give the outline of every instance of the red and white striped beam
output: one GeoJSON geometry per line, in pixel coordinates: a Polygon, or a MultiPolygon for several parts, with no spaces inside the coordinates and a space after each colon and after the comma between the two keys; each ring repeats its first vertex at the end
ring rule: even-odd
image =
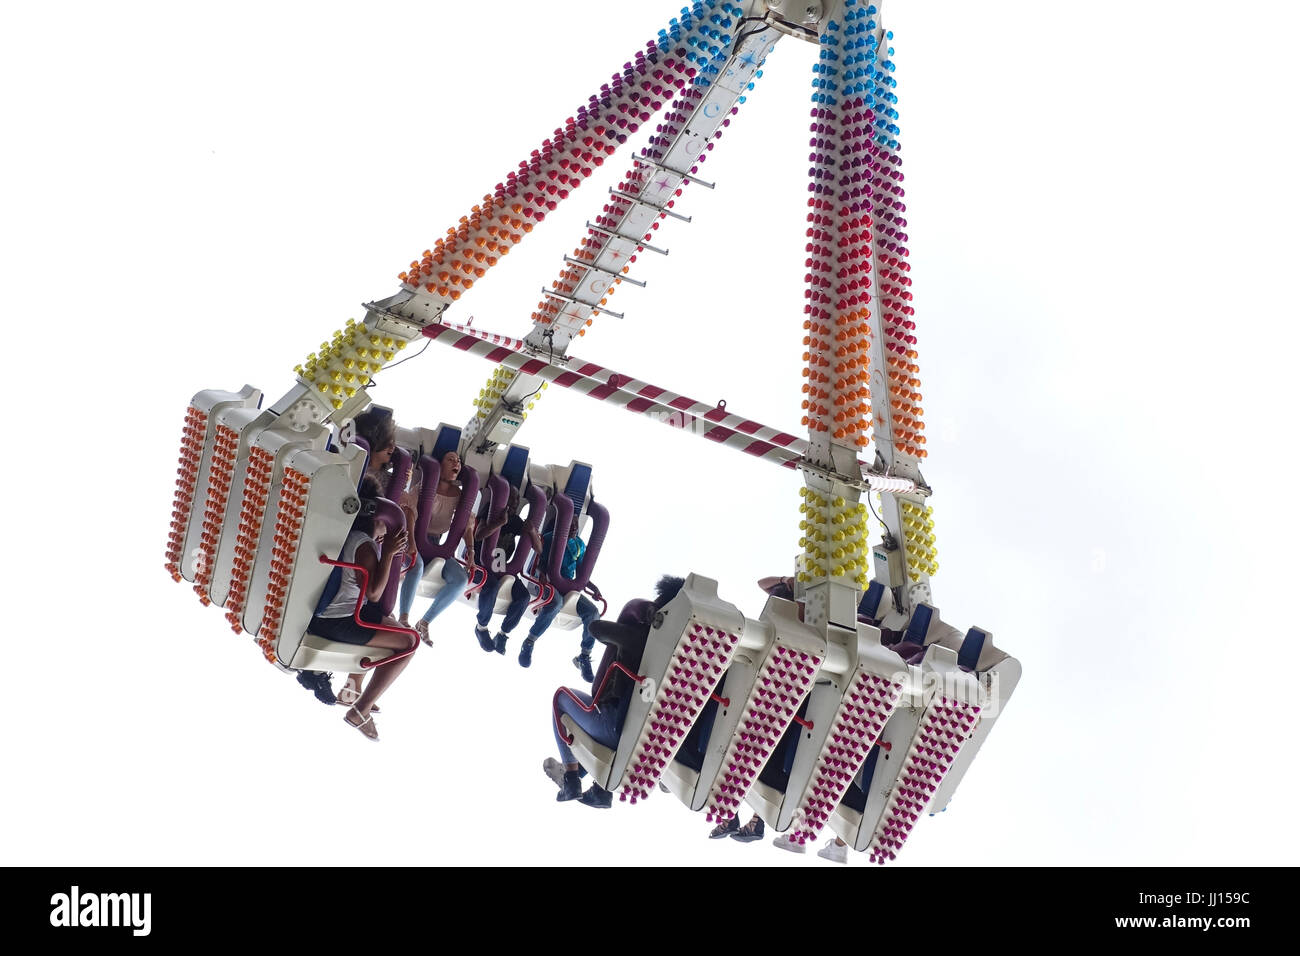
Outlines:
{"type": "MultiPolygon", "coordinates": [[[[690,430],[708,439],[793,469],[806,453],[808,441],[711,405],[569,355],[567,367],[558,366],[527,352],[524,341],[488,331],[452,324],[436,324],[426,327],[422,333],[430,339],[506,367],[653,418],[674,427],[690,430]]],[[[900,492],[916,490],[912,480],[868,474],[862,479],[874,489],[900,492]]]]}

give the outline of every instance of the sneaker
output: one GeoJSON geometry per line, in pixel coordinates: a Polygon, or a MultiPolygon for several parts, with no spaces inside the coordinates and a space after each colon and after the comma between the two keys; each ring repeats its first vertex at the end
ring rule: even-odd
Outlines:
{"type": "Polygon", "coordinates": [[[579,802],[590,807],[604,809],[610,808],[612,804],[612,793],[593,783],[590,788],[579,798],[579,802]]]}
{"type": "Polygon", "coordinates": [[[800,854],[806,853],[806,848],[804,844],[792,842],[788,834],[783,834],[772,841],[772,845],[781,849],[800,854]]]}
{"type": "Polygon", "coordinates": [[[739,842],[746,843],[753,842],[760,839],[764,836],[764,824],[761,818],[755,815],[751,820],[731,834],[731,838],[739,842]]]}
{"type": "Polygon", "coordinates": [[[520,666],[526,668],[531,665],[533,648],[536,639],[530,636],[523,641],[518,657],[518,662],[520,666]]]}
{"type": "Polygon", "coordinates": [[[564,771],[559,791],[556,797],[556,802],[565,802],[577,799],[582,795],[580,779],[577,771],[564,771]]]}
{"type": "Polygon", "coordinates": [[[542,767],[544,772],[555,784],[558,788],[562,788],[565,771],[562,763],[554,758],[547,757],[543,762],[542,767]]]}
{"type": "Polygon", "coordinates": [[[589,654],[581,654],[574,658],[572,662],[577,669],[581,672],[582,679],[589,684],[594,681],[594,674],[592,668],[592,661],[589,654]]]}
{"type": "Polygon", "coordinates": [[[504,655],[509,637],[507,633],[500,631],[496,635],[494,641],[494,650],[499,654],[504,655]]]}
{"type": "Polygon", "coordinates": [[[333,706],[337,700],[331,685],[332,674],[321,672],[300,671],[296,678],[300,685],[313,692],[314,696],[321,702],[333,706]]]}
{"type": "Polygon", "coordinates": [[[837,843],[835,839],[831,839],[824,848],[818,851],[817,855],[822,858],[841,864],[847,864],[848,858],[848,849],[846,844],[837,843]]]}
{"type": "Polygon", "coordinates": [[[735,832],[739,829],[739,824],[738,817],[732,816],[730,819],[723,823],[718,824],[709,834],[709,839],[717,839],[724,838],[735,832]]]}
{"type": "Polygon", "coordinates": [[[486,652],[491,652],[497,649],[488,629],[481,626],[475,626],[475,635],[481,648],[486,652]]]}

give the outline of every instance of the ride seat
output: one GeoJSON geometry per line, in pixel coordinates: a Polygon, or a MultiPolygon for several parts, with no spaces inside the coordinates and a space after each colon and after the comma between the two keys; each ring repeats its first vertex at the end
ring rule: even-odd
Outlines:
{"type": "MultiPolygon", "coordinates": [[[[384,660],[398,653],[395,649],[383,648],[333,641],[312,633],[308,629],[288,666],[296,670],[358,673],[364,669],[364,664],[384,660]]],[[[394,501],[376,498],[376,516],[390,527],[405,529],[405,514],[394,501]]],[[[341,584],[343,568],[334,567],[313,613],[318,614],[332,602],[341,584]]],[[[398,576],[390,573],[390,579],[383,596],[378,604],[385,615],[391,612],[397,591],[393,586],[398,576]]]]}
{"type": "Polygon", "coordinates": [[[691,573],[676,597],[655,615],[636,674],[642,678],[627,707],[617,748],[606,747],[588,736],[567,714],[558,717],[560,725],[572,739],[571,748],[597,784],[608,790],[622,789],[620,799],[643,800],[653,791],[728,666],[738,646],[745,622],[743,615],[733,606],[717,598],[717,581],[691,573]]]}

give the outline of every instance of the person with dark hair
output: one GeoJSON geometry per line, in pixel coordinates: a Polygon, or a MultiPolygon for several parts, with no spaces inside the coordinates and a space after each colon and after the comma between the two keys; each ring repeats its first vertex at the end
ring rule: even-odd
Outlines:
{"type": "MultiPolygon", "coordinates": [[[[412,533],[409,537],[409,545],[407,563],[404,569],[399,593],[398,608],[399,613],[398,622],[400,627],[410,627],[409,615],[418,592],[418,588],[423,576],[425,565],[416,543],[416,536],[412,533]]],[[[423,479],[423,468],[418,464],[413,464],[406,488],[399,497],[398,503],[406,516],[408,528],[415,529],[418,519],[418,509],[423,479]]]]}
{"type": "MultiPolygon", "coordinates": [[[[604,677],[616,662],[635,673],[639,667],[654,619],[657,613],[674,599],[685,582],[683,578],[665,575],[655,584],[656,598],[643,605],[637,619],[626,621],[623,615],[618,622],[599,621],[593,628],[597,640],[607,646],[592,684],[592,691],[601,691],[597,699],[585,692],[569,689],[590,711],[585,710],[566,694],[559,696],[558,709],[594,740],[606,747],[617,748],[624,720],[635,689],[635,683],[620,671],[615,671],[606,682],[604,677]]],[[[584,794],[580,783],[581,767],[558,725],[554,725],[553,730],[561,759],[547,758],[543,763],[543,770],[560,789],[555,800],[562,802],[578,799],[583,804],[597,808],[609,808],[612,802],[611,792],[594,783],[584,794]]]]}
{"type": "Polygon", "coordinates": [[[370,456],[367,468],[368,473],[377,475],[385,472],[396,449],[396,426],[391,411],[373,406],[354,419],[356,434],[365,440],[369,448],[370,456]]]}
{"type": "MultiPolygon", "coordinates": [[[[579,670],[584,680],[589,682],[593,679],[591,653],[594,643],[590,626],[600,617],[599,608],[584,596],[580,596],[574,609],[582,624],[582,634],[579,654],[572,662],[579,670]]],[[[556,589],[549,603],[540,609],[521,647],[518,660],[521,667],[530,667],[534,644],[549,627],[564,604],[564,596],[556,589]]],[[[577,578],[577,567],[586,550],[586,544],[579,536],[579,517],[575,513],[570,526],[564,557],[560,569],[561,576],[571,580],[577,578]]],[[[546,569],[549,565],[554,529],[544,535],[538,565],[542,569],[537,577],[543,584],[547,583],[546,569]]],[[[599,598],[599,589],[593,584],[588,585],[599,598]]]]}
{"type": "MultiPolygon", "coordinates": [[[[474,540],[475,522],[472,515],[465,526],[464,539],[467,566],[463,567],[454,556],[445,560],[441,574],[444,585],[414,627],[425,644],[433,645],[429,635],[429,625],[445,608],[451,604],[465,587],[476,568],[474,553],[474,540]]],[[[452,524],[461,494],[461,484],[459,480],[462,464],[458,453],[453,450],[445,453],[441,458],[436,490],[426,532],[432,537],[439,538],[448,532],[452,524]]]]}
{"type": "MultiPolygon", "coordinates": [[[[340,560],[358,565],[367,571],[366,599],[371,602],[380,600],[386,588],[393,561],[405,549],[407,538],[405,530],[397,529],[391,535],[385,525],[366,504],[381,496],[379,482],[373,475],[363,477],[360,489],[362,506],[340,555],[340,560]]],[[[308,631],[326,639],[343,643],[406,651],[410,645],[407,637],[393,632],[373,630],[357,623],[353,616],[361,591],[361,574],[349,568],[343,568],[338,589],[332,601],[310,620],[308,631]]],[[[352,705],[344,719],[370,740],[379,740],[371,714],[379,698],[411,661],[409,657],[376,667],[365,691],[361,692],[363,674],[352,674],[340,695],[340,702],[352,705]]],[[[382,623],[383,619],[377,606],[369,603],[362,608],[361,617],[371,623],[382,623]]]]}
{"type": "Polygon", "coordinates": [[[495,651],[504,655],[510,633],[520,620],[531,598],[528,588],[518,576],[514,578],[511,590],[511,600],[494,640],[488,627],[503,579],[502,570],[513,556],[521,535],[527,535],[536,554],[540,555],[543,547],[543,537],[520,516],[521,497],[518,489],[511,485],[506,506],[498,515],[484,514],[475,534],[476,541],[480,543],[500,529],[495,554],[479,554],[479,561],[486,573],[486,580],[478,596],[478,608],[475,635],[482,649],[488,652],[495,651]]]}
{"type": "MultiPolygon", "coordinates": [[[[357,436],[365,440],[370,450],[367,473],[386,481],[391,460],[397,449],[395,420],[388,409],[373,406],[354,419],[357,436]]],[[[402,578],[399,596],[399,626],[410,627],[409,616],[424,569],[424,563],[416,545],[416,536],[411,532],[408,536],[408,546],[401,573],[402,578]]],[[[400,494],[398,502],[406,516],[408,531],[413,531],[416,525],[422,470],[415,464],[408,479],[407,488],[400,494]]]]}

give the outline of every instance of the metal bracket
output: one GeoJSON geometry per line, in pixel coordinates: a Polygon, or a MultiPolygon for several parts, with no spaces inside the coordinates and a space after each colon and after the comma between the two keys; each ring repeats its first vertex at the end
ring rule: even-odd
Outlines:
{"type": "MultiPolygon", "coordinates": [[[[898,480],[896,476],[881,474],[871,471],[866,472],[866,477],[856,477],[848,476],[820,466],[805,458],[795,460],[795,467],[816,475],[825,479],[853,487],[861,491],[870,491],[875,490],[869,482],[869,478],[873,477],[884,479],[898,480]]],[[[917,482],[914,490],[905,492],[899,491],[894,493],[914,494],[920,497],[929,497],[932,493],[932,489],[917,482]]]]}

